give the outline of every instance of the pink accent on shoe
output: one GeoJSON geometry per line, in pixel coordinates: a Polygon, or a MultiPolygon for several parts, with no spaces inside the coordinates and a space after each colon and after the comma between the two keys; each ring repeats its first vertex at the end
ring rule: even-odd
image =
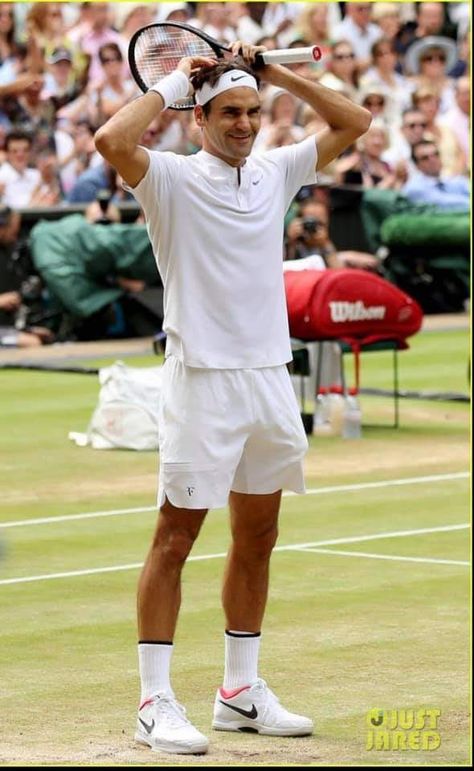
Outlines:
{"type": "Polygon", "coordinates": [[[141,703],[139,707],[139,711],[148,704],[152,703],[153,702],[153,698],[147,698],[141,703]]]}
{"type": "Polygon", "coordinates": [[[229,689],[227,690],[222,687],[219,690],[222,697],[226,699],[230,699],[233,698],[243,691],[249,689],[251,685],[247,685],[242,687],[234,689],[229,689]]]}

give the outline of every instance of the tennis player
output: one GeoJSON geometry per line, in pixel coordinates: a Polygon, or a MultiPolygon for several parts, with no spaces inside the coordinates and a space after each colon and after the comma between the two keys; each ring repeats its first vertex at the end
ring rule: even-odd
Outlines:
{"type": "Polygon", "coordinates": [[[282,267],[284,215],[300,187],[316,182],[316,173],[369,129],[371,114],[334,91],[304,79],[281,65],[267,65],[260,72],[263,79],[309,104],[328,124],[321,132],[298,143],[254,156],[250,154],[261,123],[258,83],[251,66],[257,52],[265,49],[237,42],[232,46],[233,59],[220,63],[203,57],[183,57],[175,71],[155,84],[147,94],[120,109],[96,134],[96,147],[125,180],[145,213],[149,235],[164,286],[166,347],[160,420],[159,518],[151,547],[141,575],[138,590],[139,663],[142,689],[135,738],[155,750],[172,753],[206,753],[209,740],[191,724],[170,685],[170,665],[180,601],[180,574],[209,509],[229,506],[232,541],[225,566],[222,597],[226,625],[224,680],[216,695],[212,728],[224,731],[249,731],[272,736],[309,735],[313,730],[313,720],[287,711],[257,672],[262,622],[267,598],[270,557],[276,538],[282,488],[304,493],[303,458],[308,445],[287,369],[291,356],[282,267]],[[190,92],[192,78],[195,91],[195,119],[202,132],[202,150],[191,156],[149,151],[138,144],[140,137],[159,112],[190,92]]]}

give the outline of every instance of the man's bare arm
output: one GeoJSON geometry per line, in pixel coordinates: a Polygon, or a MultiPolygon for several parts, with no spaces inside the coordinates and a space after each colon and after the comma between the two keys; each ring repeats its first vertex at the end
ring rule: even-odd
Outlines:
{"type": "MultiPolygon", "coordinates": [[[[149,157],[146,151],[137,144],[144,132],[155,118],[164,109],[165,103],[159,91],[151,90],[141,97],[124,106],[107,121],[95,134],[95,145],[100,154],[114,167],[129,186],[133,188],[139,183],[146,173],[149,163],[149,157]]],[[[200,57],[185,57],[179,62],[177,69],[184,73],[188,78],[196,68],[214,63],[211,59],[200,57]]]]}
{"type": "Polygon", "coordinates": [[[146,173],[149,163],[149,157],[146,151],[137,144],[147,128],[164,106],[163,100],[160,94],[155,91],[151,91],[141,97],[124,106],[114,115],[96,132],[94,140],[98,151],[118,172],[128,185],[133,188],[139,183],[146,173]]]}

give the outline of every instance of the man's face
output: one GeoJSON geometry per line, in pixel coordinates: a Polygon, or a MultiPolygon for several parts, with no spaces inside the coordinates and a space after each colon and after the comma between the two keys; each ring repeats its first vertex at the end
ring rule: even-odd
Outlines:
{"type": "Polygon", "coordinates": [[[439,2],[437,3],[420,3],[419,8],[419,20],[426,34],[437,35],[441,30],[443,25],[444,17],[443,4],[439,2]]]}
{"type": "Polygon", "coordinates": [[[303,238],[307,246],[315,246],[324,247],[327,243],[329,236],[328,230],[329,222],[328,213],[326,207],[322,204],[315,201],[303,204],[301,208],[301,215],[303,222],[303,238]],[[306,220],[306,228],[304,226],[306,220]]]}
{"type": "Polygon", "coordinates": [[[350,15],[355,23],[360,27],[365,28],[369,24],[371,16],[371,7],[370,3],[348,3],[347,6],[350,15]]]}
{"type": "Polygon", "coordinates": [[[427,144],[416,148],[415,152],[416,156],[415,161],[418,170],[424,174],[431,177],[439,177],[441,170],[441,163],[439,151],[435,144],[427,144]]]}
{"type": "Polygon", "coordinates": [[[30,145],[28,141],[23,139],[12,139],[9,143],[7,151],[7,160],[16,171],[23,172],[28,165],[30,152],[30,145]]]}
{"type": "Polygon", "coordinates": [[[94,30],[100,31],[106,28],[109,24],[109,8],[107,3],[100,3],[99,2],[91,4],[92,18],[92,25],[94,30]]]}
{"type": "Polygon", "coordinates": [[[470,83],[468,78],[463,77],[459,79],[456,88],[456,100],[459,107],[466,115],[470,115],[470,83]]]}
{"type": "Polygon", "coordinates": [[[242,162],[251,152],[255,139],[260,128],[261,118],[260,100],[258,94],[253,88],[242,87],[226,91],[213,98],[209,115],[205,116],[201,107],[197,106],[195,110],[196,121],[203,130],[203,149],[220,158],[233,166],[241,166],[242,162]]]}
{"type": "Polygon", "coordinates": [[[405,114],[403,118],[402,130],[404,135],[410,146],[412,146],[421,140],[427,127],[426,119],[422,113],[418,111],[414,111],[405,114]]]}

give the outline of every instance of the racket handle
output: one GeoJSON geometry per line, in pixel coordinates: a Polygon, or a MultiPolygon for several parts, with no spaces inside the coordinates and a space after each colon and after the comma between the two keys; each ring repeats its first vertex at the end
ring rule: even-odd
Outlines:
{"type": "Polygon", "coordinates": [[[320,61],[322,54],[321,49],[317,46],[296,48],[273,50],[258,54],[256,58],[261,60],[265,64],[285,64],[320,61]]]}

